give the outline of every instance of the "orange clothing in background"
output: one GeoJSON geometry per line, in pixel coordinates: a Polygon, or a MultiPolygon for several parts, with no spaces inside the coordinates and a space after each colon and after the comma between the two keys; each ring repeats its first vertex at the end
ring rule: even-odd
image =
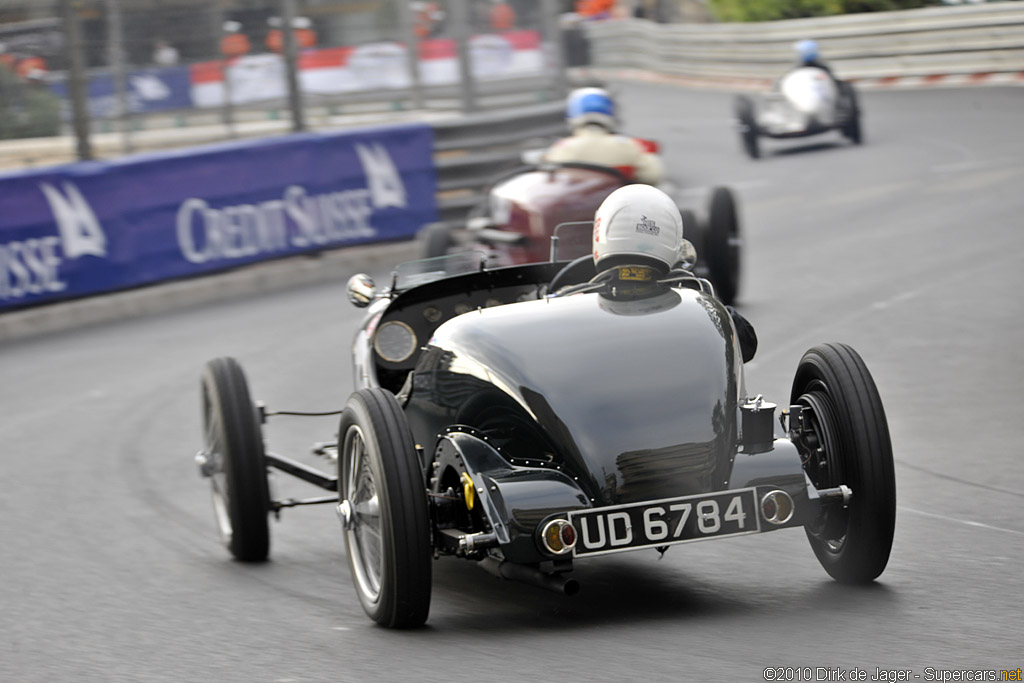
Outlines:
{"type": "Polygon", "coordinates": [[[615,0],[578,0],[576,4],[576,12],[581,16],[585,18],[592,18],[601,15],[610,15],[614,9],[615,5],[615,0]]]}
{"type": "Polygon", "coordinates": [[[516,16],[514,10],[507,4],[503,2],[495,5],[490,12],[490,22],[493,29],[497,31],[506,31],[511,29],[515,26],[516,16]]]}

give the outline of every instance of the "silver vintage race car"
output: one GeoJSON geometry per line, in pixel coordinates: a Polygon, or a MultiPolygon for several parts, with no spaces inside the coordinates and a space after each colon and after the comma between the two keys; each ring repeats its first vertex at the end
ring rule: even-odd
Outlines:
{"type": "Polygon", "coordinates": [[[835,80],[823,68],[803,67],[788,73],[779,80],[775,88],[758,103],[748,95],[738,95],[735,102],[735,114],[743,148],[752,159],[761,157],[760,138],[789,139],[814,136],[835,130],[856,145],[863,143],[860,106],[854,86],[847,81],[835,80]]]}

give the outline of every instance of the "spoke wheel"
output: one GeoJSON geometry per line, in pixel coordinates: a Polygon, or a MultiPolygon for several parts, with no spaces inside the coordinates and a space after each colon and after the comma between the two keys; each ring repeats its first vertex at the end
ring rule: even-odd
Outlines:
{"type": "Polygon", "coordinates": [[[342,415],[340,428],[339,491],[341,514],[350,569],[358,597],[368,616],[385,627],[403,628],[422,625],[428,617],[431,591],[431,558],[430,533],[425,483],[410,430],[398,402],[391,393],[378,387],[359,390],[351,396],[342,415]]]}
{"type": "Polygon", "coordinates": [[[854,349],[844,344],[824,344],[812,348],[805,353],[798,367],[791,395],[791,404],[804,408],[803,428],[794,436],[808,476],[817,489],[848,486],[854,494],[847,508],[837,503],[826,504],[819,518],[806,527],[806,533],[817,558],[827,572],[839,582],[855,584],[871,582],[883,572],[890,554],[895,526],[896,490],[891,442],[884,410],[875,384],[864,362],[854,349]]]}
{"type": "Polygon", "coordinates": [[[201,380],[201,394],[205,441],[204,452],[209,468],[215,517],[223,542],[236,559],[249,562],[264,561],[269,553],[269,519],[270,499],[263,439],[255,407],[251,399],[245,376],[238,362],[232,358],[218,358],[207,363],[201,380]]]}

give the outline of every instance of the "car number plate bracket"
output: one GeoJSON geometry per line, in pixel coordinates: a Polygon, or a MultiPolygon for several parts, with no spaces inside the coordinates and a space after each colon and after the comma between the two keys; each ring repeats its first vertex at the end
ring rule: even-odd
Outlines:
{"type": "Polygon", "coordinates": [[[711,493],[573,511],[569,513],[569,520],[577,532],[577,542],[573,552],[575,557],[593,556],[650,547],[659,547],[729,536],[745,535],[760,532],[761,528],[755,488],[748,488],[711,493]]]}

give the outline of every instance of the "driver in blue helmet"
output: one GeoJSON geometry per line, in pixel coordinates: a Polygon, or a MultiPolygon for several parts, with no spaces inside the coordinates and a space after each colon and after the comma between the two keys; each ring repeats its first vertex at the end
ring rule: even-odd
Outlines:
{"type": "Polygon", "coordinates": [[[820,53],[818,44],[815,40],[806,39],[798,41],[794,45],[794,49],[797,54],[797,64],[796,68],[801,68],[808,67],[820,69],[826,73],[833,81],[837,80],[830,67],[825,62],[820,59],[820,53]]]}
{"type": "Polygon", "coordinates": [[[627,180],[653,185],[661,183],[664,177],[664,166],[657,154],[649,150],[647,143],[616,132],[617,124],[614,102],[608,92],[600,88],[589,87],[575,90],[569,95],[567,103],[567,120],[572,129],[572,135],[556,142],[545,154],[544,161],[555,163],[584,163],[617,169],[627,180]]]}

